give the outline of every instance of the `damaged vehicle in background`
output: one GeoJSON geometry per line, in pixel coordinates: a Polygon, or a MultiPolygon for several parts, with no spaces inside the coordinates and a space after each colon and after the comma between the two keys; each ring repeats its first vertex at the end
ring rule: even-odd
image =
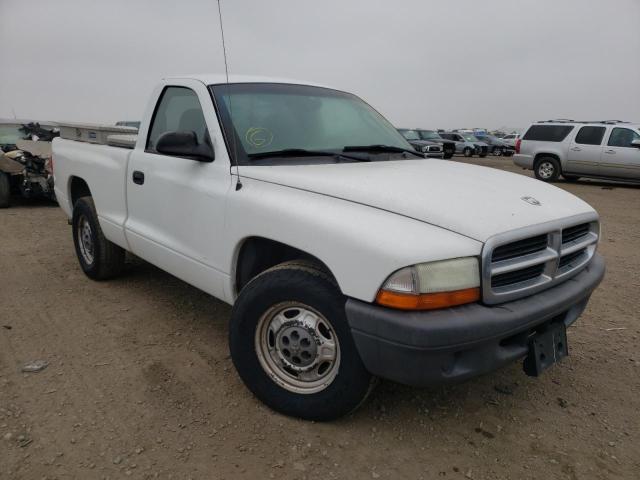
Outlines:
{"type": "Polygon", "coordinates": [[[485,134],[480,135],[476,134],[475,136],[481,141],[488,144],[490,153],[495,156],[512,156],[515,152],[515,147],[509,145],[496,136],[485,134]]]}
{"type": "Polygon", "coordinates": [[[0,124],[0,208],[7,208],[10,204],[10,197],[13,192],[18,193],[24,198],[42,198],[55,201],[51,155],[51,140],[58,135],[57,129],[52,125],[43,126],[38,123],[20,123],[13,121],[0,124]]]}
{"type": "Polygon", "coordinates": [[[416,130],[399,128],[398,131],[418,152],[424,153],[427,158],[445,158],[442,145],[436,142],[422,139],[416,130]]]}

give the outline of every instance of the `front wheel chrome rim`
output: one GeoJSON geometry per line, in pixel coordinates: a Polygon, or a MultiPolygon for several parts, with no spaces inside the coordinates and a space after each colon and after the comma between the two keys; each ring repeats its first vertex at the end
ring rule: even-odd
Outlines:
{"type": "Polygon", "coordinates": [[[79,249],[85,263],[92,264],[94,260],[94,246],[91,226],[87,218],[84,215],[79,218],[77,233],[79,249]]]}
{"type": "Polygon", "coordinates": [[[542,163],[541,163],[538,169],[539,173],[539,175],[543,178],[547,179],[551,177],[553,177],[552,176],[554,172],[554,165],[549,162],[544,162],[542,163]]]}
{"type": "Polygon", "coordinates": [[[300,394],[311,394],[319,392],[328,387],[337,375],[340,363],[340,351],[339,342],[334,328],[324,316],[309,306],[296,302],[285,302],[273,306],[262,315],[257,326],[255,336],[255,348],[260,365],[273,381],[286,390],[300,394]]]}

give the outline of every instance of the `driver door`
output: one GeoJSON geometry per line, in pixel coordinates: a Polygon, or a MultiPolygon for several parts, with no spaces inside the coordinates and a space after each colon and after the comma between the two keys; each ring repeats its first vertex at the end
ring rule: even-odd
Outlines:
{"type": "Polygon", "coordinates": [[[162,90],[148,129],[139,133],[145,137],[145,143],[139,141],[129,160],[127,179],[127,194],[128,216],[125,226],[127,239],[133,253],[197,287],[218,297],[223,297],[223,273],[225,266],[221,257],[220,243],[224,229],[225,199],[231,184],[229,164],[214,108],[205,86],[194,82],[194,85],[167,85],[162,90]],[[161,154],[154,149],[161,134],[171,131],[192,131],[196,133],[199,143],[213,140],[215,158],[211,163],[161,154]]]}

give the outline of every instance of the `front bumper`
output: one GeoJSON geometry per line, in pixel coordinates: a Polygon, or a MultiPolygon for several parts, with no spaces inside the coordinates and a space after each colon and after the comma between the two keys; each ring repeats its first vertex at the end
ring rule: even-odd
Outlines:
{"type": "Polygon", "coordinates": [[[605,267],[603,258],[597,253],[587,267],[577,275],[559,285],[526,298],[494,306],[475,304],[425,312],[406,312],[385,308],[350,298],[346,304],[346,314],[358,351],[367,369],[374,375],[408,385],[421,386],[459,382],[493,370],[526,356],[529,348],[529,337],[538,329],[552,322],[563,322],[567,327],[576,320],[587,305],[590,295],[604,277],[605,267]]]}

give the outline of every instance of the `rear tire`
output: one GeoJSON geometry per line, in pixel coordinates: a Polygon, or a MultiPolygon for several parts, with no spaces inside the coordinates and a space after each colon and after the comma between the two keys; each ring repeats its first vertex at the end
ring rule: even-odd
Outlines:
{"type": "Polygon", "coordinates": [[[463,150],[463,155],[466,157],[472,157],[473,155],[473,149],[470,147],[465,147],[463,150]]]}
{"type": "Polygon", "coordinates": [[[552,157],[542,157],[535,162],[534,169],[535,177],[540,180],[547,182],[555,182],[559,177],[561,173],[561,169],[558,160],[552,157]]]}
{"type": "Polygon", "coordinates": [[[75,249],[81,268],[88,277],[95,280],[104,280],[115,277],[121,273],[124,267],[125,255],[125,250],[105,238],[100,226],[92,197],[86,196],[78,199],[75,203],[73,210],[72,227],[75,249]]]}
{"type": "Polygon", "coordinates": [[[0,208],[8,208],[10,205],[10,197],[11,191],[10,184],[10,180],[8,175],[0,171],[0,208]]]}
{"type": "Polygon", "coordinates": [[[278,265],[253,278],[242,290],[233,307],[229,332],[229,345],[233,362],[242,380],[257,398],[274,410],[284,414],[310,420],[325,421],[338,418],[356,409],[367,397],[373,387],[373,377],[365,368],[359,356],[346,319],[344,297],[333,279],[316,265],[295,260],[278,265]]]}

